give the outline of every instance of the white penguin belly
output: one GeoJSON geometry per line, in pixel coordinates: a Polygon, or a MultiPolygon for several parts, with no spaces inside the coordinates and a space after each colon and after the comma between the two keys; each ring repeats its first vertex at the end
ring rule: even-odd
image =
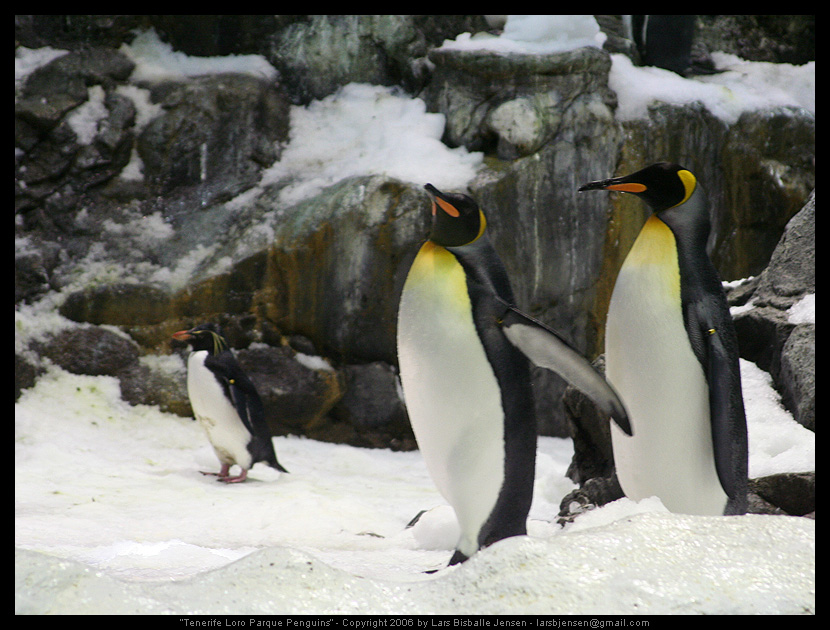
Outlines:
{"type": "Polygon", "coordinates": [[[203,365],[207,351],[198,351],[191,354],[188,361],[188,392],[195,417],[205,430],[217,456],[222,463],[237,464],[246,470],[252,467],[251,456],[247,449],[251,436],[239,417],[235,408],[225,396],[221,386],[212,372],[203,365]]]}
{"type": "MultiPolygon", "coordinates": [[[[679,270],[670,230],[660,222],[672,239],[671,252],[654,252],[654,238],[666,238],[655,225],[645,227],[619,274],[610,303],[606,331],[606,374],[627,407],[634,434],[628,437],[612,423],[611,433],[617,476],[626,495],[634,501],[657,495],[670,511],[680,513],[722,515],[728,499],[717,477],[710,421],[709,390],[702,367],[693,352],[684,326],[679,293],[679,270]]],[[[660,221],[653,216],[649,221],[660,221]]]]}
{"type": "Polygon", "coordinates": [[[475,328],[463,270],[454,257],[446,250],[427,242],[410,270],[401,299],[398,323],[398,351],[401,379],[411,424],[430,475],[441,493],[455,510],[462,532],[458,548],[469,557],[478,549],[478,532],[492,511],[503,483],[504,469],[504,421],[500,389],[475,328]]]}

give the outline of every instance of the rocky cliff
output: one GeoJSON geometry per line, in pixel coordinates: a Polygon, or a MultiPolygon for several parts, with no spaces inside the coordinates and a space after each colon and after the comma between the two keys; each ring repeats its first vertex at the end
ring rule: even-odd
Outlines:
{"type": "MultiPolygon", "coordinates": [[[[263,392],[272,429],[361,445],[415,447],[396,385],[395,322],[402,269],[426,232],[428,201],[420,182],[369,171],[328,183],[306,194],[292,194],[303,174],[279,168],[285,152],[302,141],[291,115],[356,83],[385,86],[400,98],[422,100],[429,112],[443,115],[444,146],[483,156],[468,187],[490,216],[491,235],[513,279],[520,307],[554,327],[591,359],[601,352],[605,313],[616,273],[643,220],[643,207],[625,196],[576,198],[578,185],[666,159],[683,163],[705,182],[712,201],[712,256],[725,280],[761,275],[791,218],[805,205],[814,186],[815,114],[794,106],[748,111],[728,122],[700,104],[651,103],[642,117],[623,118],[611,80],[611,52],[624,51],[638,64],[636,49],[619,34],[617,16],[599,16],[608,37],[605,46],[542,54],[474,52],[441,47],[443,40],[491,29],[482,16],[16,16],[16,60],[39,58],[35,70],[15,67],[15,213],[16,393],[33,383],[48,361],[81,373],[119,375],[125,399],[189,415],[179,351],[168,346],[171,332],[207,321],[218,323],[263,392]],[[175,72],[135,57],[150,32],[165,43],[174,59],[250,59],[250,71],[175,72]]],[[[788,25],[701,18],[699,44],[741,41],[744,58],[804,64],[802,19],[792,15],[788,25]]],[[[540,431],[553,436],[569,433],[557,377],[536,374],[540,431]]],[[[799,358],[768,369],[792,382],[794,409],[810,407],[797,392],[810,387],[812,365],[799,358]]],[[[773,354],[783,360],[800,338],[771,323],[775,341],[773,354]]],[[[765,354],[755,328],[745,341],[747,356],[765,354]]]]}

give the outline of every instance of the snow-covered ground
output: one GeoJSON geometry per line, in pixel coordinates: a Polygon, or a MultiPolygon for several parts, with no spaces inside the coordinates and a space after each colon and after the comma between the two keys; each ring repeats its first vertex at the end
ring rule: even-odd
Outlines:
{"type": "MultiPolygon", "coordinates": [[[[246,483],[228,487],[198,473],[219,467],[201,429],[195,422],[160,412],[157,408],[127,405],[114,378],[71,375],[55,368],[24,393],[15,407],[16,612],[42,613],[815,613],[815,521],[785,516],[693,517],[670,514],[654,499],[637,503],[624,499],[583,515],[564,529],[554,524],[559,502],[574,487],[564,475],[572,454],[571,442],[542,438],[538,456],[536,488],[528,536],[500,542],[474,556],[468,563],[432,574],[423,571],[443,567],[451,554],[457,529],[449,508],[435,490],[419,454],[368,450],[292,437],[274,439],[280,460],[292,473],[282,475],[259,464],[246,483]],[[429,510],[414,527],[405,526],[421,510],[429,510]]],[[[289,175],[295,182],[285,195],[299,198],[354,172],[385,173],[420,184],[440,176],[462,187],[480,162],[481,156],[435,144],[442,132],[440,116],[426,113],[423,103],[387,88],[351,86],[309,107],[292,109],[292,141],[263,184],[289,175]],[[356,130],[376,128],[379,115],[391,133],[355,133],[356,130]],[[303,180],[304,164],[316,164],[314,179],[303,180]],[[337,143],[337,152],[319,149],[325,137],[337,143]],[[404,142],[418,151],[388,150],[404,142]],[[433,178],[421,174],[434,171],[438,154],[439,173],[433,178]],[[405,165],[392,159],[396,154],[407,158],[405,165]]],[[[657,98],[700,100],[725,119],[739,111],[783,103],[815,110],[815,63],[803,67],[763,65],[723,57],[735,70],[704,79],[683,79],[661,70],[636,68],[615,56],[611,82],[619,90],[619,117],[642,115],[649,91],[657,98]],[[640,82],[639,93],[627,93],[625,74],[640,82]]],[[[767,375],[748,362],[741,363],[750,429],[750,476],[815,470],[815,434],[799,426],[782,407],[767,375]]],[[[272,69],[260,56],[192,60],[145,34],[125,50],[137,63],[136,76],[152,77],[238,70],[272,77],[272,69]]],[[[60,296],[51,295],[40,303],[15,311],[16,349],[26,340],[68,324],[54,312],[60,296]]],[[[509,21],[502,37],[533,47],[551,33],[556,21],[509,21]]],[[[16,84],[42,62],[63,53],[54,50],[16,51],[16,84]]],[[[91,104],[73,122],[81,129],[96,124],[98,94],[91,92],[91,104]]],[[[156,113],[142,89],[130,89],[144,123],[156,113]]],[[[592,24],[576,15],[570,32],[575,40],[596,36],[592,24]]],[[[796,321],[815,321],[814,295],[791,312],[796,321]]],[[[160,358],[170,369],[184,369],[178,358],[160,358]]],[[[141,164],[131,166],[131,176],[140,178],[141,164]]]]}
{"type": "MultiPolygon", "coordinates": [[[[555,523],[560,500],[575,486],[564,476],[573,452],[569,439],[541,438],[529,536],[500,542],[461,566],[425,574],[447,563],[458,535],[453,513],[434,488],[419,453],[363,449],[293,437],[274,438],[276,449],[290,475],[257,464],[244,484],[224,485],[198,471],[215,471],[219,466],[201,428],[194,421],[123,401],[115,378],[73,375],[54,368],[15,404],[15,544],[18,549],[16,599],[17,612],[107,613],[468,613],[796,613],[815,610],[814,520],[784,516],[696,517],[669,514],[656,498],[635,503],[626,498],[585,514],[564,529],[555,523]],[[406,526],[420,510],[429,510],[412,528],[406,526]]],[[[748,362],[742,363],[749,418],[752,475],[815,469],[815,437],[784,412],[766,374],[748,362]]]]}

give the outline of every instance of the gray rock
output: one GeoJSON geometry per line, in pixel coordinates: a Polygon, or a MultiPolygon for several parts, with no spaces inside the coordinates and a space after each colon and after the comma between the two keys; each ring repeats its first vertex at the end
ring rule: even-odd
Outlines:
{"type": "Polygon", "coordinates": [[[815,15],[700,15],[698,22],[698,39],[710,50],[724,51],[749,60],[800,65],[815,60],[815,15]]]}
{"type": "Polygon", "coordinates": [[[34,343],[40,355],[47,358],[63,369],[75,374],[116,376],[125,370],[138,364],[139,348],[134,342],[122,335],[98,326],[79,326],[64,329],[46,340],[34,343]]]}
{"type": "Polygon", "coordinates": [[[147,285],[128,283],[95,285],[69,294],[59,309],[60,313],[73,321],[97,324],[108,324],[121,326],[152,325],[163,322],[168,316],[169,297],[166,292],[159,288],[147,285]]]}
{"type": "Polygon", "coordinates": [[[15,104],[15,146],[17,150],[15,162],[15,210],[30,220],[29,228],[57,226],[62,233],[71,230],[72,214],[86,191],[111,179],[122,170],[128,162],[133,141],[132,128],[136,114],[132,101],[114,92],[116,86],[127,79],[134,64],[119,52],[95,47],[68,53],[35,70],[27,79],[15,104]],[[107,113],[99,122],[94,138],[81,140],[69,123],[69,115],[88,101],[90,88],[96,86],[104,92],[103,105],[107,113]]]}
{"type": "Polygon", "coordinates": [[[806,427],[815,430],[815,326],[811,324],[796,325],[789,321],[787,310],[805,295],[815,293],[815,193],[813,192],[805,206],[789,223],[765,270],[755,282],[747,288],[739,289],[741,302],[750,304],[755,307],[740,313],[734,318],[742,356],[754,362],[770,373],[784,403],[797,421],[806,427]]]}
{"type": "Polygon", "coordinates": [[[263,402],[266,420],[275,436],[290,433],[312,436],[322,440],[327,437],[327,415],[343,394],[344,385],[342,373],[318,361],[313,362],[286,347],[255,347],[236,352],[238,361],[256,387],[263,402]]]}
{"type": "Polygon", "coordinates": [[[15,402],[19,399],[23,390],[30,388],[36,383],[36,379],[45,371],[40,364],[33,361],[26,357],[15,352],[15,367],[14,371],[15,387],[15,402]]]}
{"type": "Polygon", "coordinates": [[[76,15],[15,15],[15,43],[30,48],[39,48],[45,46],[71,50],[87,48],[91,44],[110,47],[116,49],[123,43],[130,41],[134,36],[134,29],[149,26],[148,19],[154,16],[128,15],[76,15]]]}
{"type": "Polygon", "coordinates": [[[153,119],[142,132],[136,147],[144,163],[145,175],[154,191],[165,195],[179,188],[198,188],[200,205],[207,205],[215,199],[227,200],[258,182],[261,169],[271,165],[279,156],[276,147],[288,137],[288,101],[278,88],[266,80],[246,75],[223,74],[196,77],[184,82],[167,82],[154,85],[152,89],[153,99],[164,107],[164,114],[153,119]]]}
{"type": "MultiPolygon", "coordinates": [[[[284,331],[304,334],[324,354],[347,364],[381,360],[393,365],[396,361],[395,339],[398,295],[406,258],[413,255],[427,232],[429,199],[420,187],[379,176],[348,179],[326,189],[318,197],[302,202],[270,220],[275,235],[264,251],[263,265],[254,279],[252,303],[268,303],[271,317],[284,331]]],[[[217,300],[225,300],[226,291],[215,293],[217,300]]],[[[269,204],[267,193],[258,203],[269,204]]],[[[225,306],[217,305],[217,312],[228,311],[225,306]]],[[[226,255],[221,249],[216,256],[226,255]]]]}
{"type": "Polygon", "coordinates": [[[793,516],[803,516],[815,513],[815,471],[802,473],[783,473],[756,479],[750,481],[750,490],[774,506],[793,516]]]}
{"type": "Polygon", "coordinates": [[[409,422],[406,408],[402,398],[396,372],[391,365],[383,362],[374,362],[367,364],[346,366],[344,370],[346,379],[346,387],[344,395],[331,412],[336,419],[348,423],[355,428],[357,433],[363,435],[369,446],[384,446],[398,450],[415,448],[415,442],[409,422]]]}
{"type": "Polygon", "coordinates": [[[446,115],[445,141],[452,146],[464,145],[471,150],[486,150],[498,146],[500,158],[509,159],[534,152],[553,136],[563,123],[564,112],[582,95],[597,93],[614,100],[607,91],[607,78],[611,63],[608,54],[596,48],[584,48],[566,53],[542,55],[502,54],[485,51],[473,51],[441,48],[430,51],[429,58],[435,65],[435,71],[425,94],[425,99],[429,107],[446,115]]]}
{"type": "Polygon", "coordinates": [[[16,102],[16,115],[40,129],[47,130],[51,128],[69,111],[87,100],[87,87],[101,84],[108,86],[128,78],[134,67],[133,62],[119,52],[100,47],[91,47],[68,53],[55,59],[33,72],[27,79],[20,98],[16,102]]]}
{"type": "Polygon", "coordinates": [[[778,382],[785,406],[792,411],[794,417],[800,424],[815,432],[815,398],[816,394],[815,371],[815,325],[811,324],[797,325],[790,335],[781,353],[779,378],[778,382]]]}
{"type": "Polygon", "coordinates": [[[786,309],[807,293],[815,293],[815,194],[813,190],[804,206],[788,224],[778,244],[773,252],[766,270],[761,275],[759,284],[754,294],[755,301],[760,305],[770,305],[786,309]]]}
{"type": "Polygon", "coordinates": [[[788,223],[808,202],[815,185],[815,117],[805,110],[794,108],[775,108],[769,110],[746,112],[728,130],[723,140],[723,158],[712,161],[723,169],[723,180],[713,192],[715,204],[710,253],[725,279],[737,279],[761,273],[770,261],[769,256],[776,247],[788,223]]]}
{"type": "Polygon", "coordinates": [[[429,47],[439,45],[446,38],[452,38],[465,31],[486,28],[483,16],[338,15],[310,15],[289,23],[275,32],[265,55],[279,71],[294,101],[304,103],[327,96],[348,83],[359,82],[381,85],[401,85],[413,92],[418,91],[426,79],[427,71],[423,60],[429,47]]]}
{"type": "MultiPolygon", "coordinates": [[[[708,249],[715,265],[724,280],[734,280],[760,274],[765,267],[788,222],[807,202],[815,181],[815,117],[804,110],[788,108],[746,113],[733,125],[727,125],[698,103],[684,106],[656,103],[649,107],[647,118],[627,121],[623,124],[626,138],[617,171],[621,174],[635,171],[650,163],[667,160],[679,163],[690,169],[705,188],[710,205],[711,230],[708,249]]],[[[623,195],[613,201],[638,229],[642,222],[633,218],[642,204],[632,196],[623,195]]]]}
{"type": "Polygon", "coordinates": [[[61,248],[57,243],[47,242],[42,242],[38,239],[27,240],[20,249],[15,249],[14,277],[15,281],[15,303],[30,302],[35,300],[53,287],[50,280],[54,269],[58,264],[60,258],[61,248]]]}
{"type": "Polygon", "coordinates": [[[186,369],[176,372],[172,372],[144,363],[135,363],[119,374],[121,395],[124,400],[134,405],[155,405],[162,411],[176,414],[182,416],[192,416],[192,410],[189,402],[186,385],[186,369]]]}
{"type": "Polygon", "coordinates": [[[301,15],[190,15],[175,14],[146,16],[159,34],[176,50],[192,56],[220,56],[246,54],[264,54],[273,36],[288,24],[306,19],[301,15]]]}

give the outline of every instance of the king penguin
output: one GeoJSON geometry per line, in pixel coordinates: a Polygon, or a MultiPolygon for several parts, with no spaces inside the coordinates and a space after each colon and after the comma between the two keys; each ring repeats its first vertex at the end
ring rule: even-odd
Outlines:
{"type": "Polygon", "coordinates": [[[229,484],[246,481],[248,471],[256,462],[264,462],[273,468],[282,472],[288,472],[277,460],[269,430],[265,421],[263,405],[254,385],[244,372],[222,337],[211,324],[204,324],[194,328],[174,333],[173,338],[190,344],[193,350],[188,359],[187,389],[194,415],[205,430],[217,456],[221,463],[220,473],[203,473],[217,476],[219,480],[229,484]],[[230,469],[234,464],[241,467],[241,473],[234,477],[230,476],[230,469]]]}
{"type": "Polygon", "coordinates": [[[625,435],[612,426],[612,445],[618,479],[625,494],[634,501],[656,495],[671,512],[706,515],[743,514],[747,509],[747,433],[742,394],[737,340],[721,281],[705,250],[710,227],[707,197],[696,176],[678,164],[658,163],[626,176],[589,183],[578,189],[619,191],[637,195],[652,211],[626,258],[615,283],[609,307],[606,330],[606,377],[621,395],[628,411],[634,436],[625,435]]]}
{"type": "Polygon", "coordinates": [[[411,424],[428,471],[442,495],[454,509],[462,532],[449,565],[461,563],[481,548],[508,537],[526,534],[526,522],[532,499],[535,470],[536,424],[529,361],[557,372],[591,396],[626,431],[630,431],[625,409],[616,394],[590,364],[551,330],[517,310],[506,270],[485,233],[487,220],[475,201],[464,194],[442,192],[429,184],[425,187],[432,197],[432,228],[428,240],[421,246],[407,274],[400,300],[397,335],[400,377],[411,424]]]}

